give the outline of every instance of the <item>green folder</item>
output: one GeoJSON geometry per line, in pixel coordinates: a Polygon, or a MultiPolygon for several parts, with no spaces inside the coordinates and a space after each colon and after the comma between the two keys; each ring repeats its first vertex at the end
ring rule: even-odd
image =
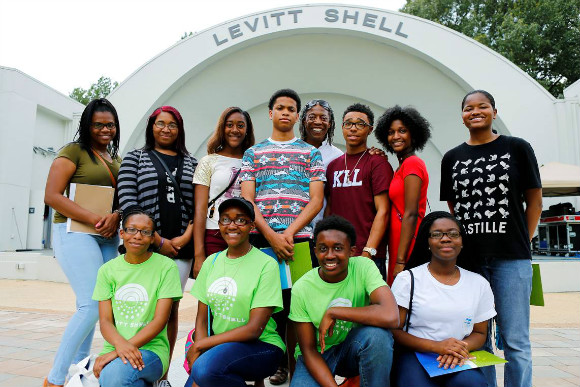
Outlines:
{"type": "Polygon", "coordinates": [[[532,284],[532,288],[530,298],[530,305],[539,306],[543,306],[545,305],[544,301],[543,292],[540,269],[540,265],[537,263],[533,263],[532,266],[533,271],[532,284]]]}
{"type": "Polygon", "coordinates": [[[312,263],[309,244],[308,242],[301,242],[294,245],[294,261],[290,261],[289,264],[292,282],[294,283],[307,272],[312,269],[312,263]]]}
{"type": "Polygon", "coordinates": [[[481,350],[483,351],[476,351],[470,352],[471,357],[472,356],[476,358],[469,360],[479,367],[483,367],[498,364],[507,363],[507,361],[491,353],[481,350]]]}

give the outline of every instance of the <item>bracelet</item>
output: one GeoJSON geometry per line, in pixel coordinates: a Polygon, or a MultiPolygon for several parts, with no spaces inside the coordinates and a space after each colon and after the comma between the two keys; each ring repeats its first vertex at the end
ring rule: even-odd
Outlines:
{"type": "Polygon", "coordinates": [[[160,251],[164,243],[165,239],[162,237],[161,236],[161,240],[159,245],[157,249],[157,251],[160,251]]]}

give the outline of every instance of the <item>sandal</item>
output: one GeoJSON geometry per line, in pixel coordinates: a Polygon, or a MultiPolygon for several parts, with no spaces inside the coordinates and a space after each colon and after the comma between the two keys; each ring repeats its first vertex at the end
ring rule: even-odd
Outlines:
{"type": "Polygon", "coordinates": [[[279,367],[274,375],[270,376],[269,379],[270,384],[275,385],[280,385],[286,383],[288,379],[288,375],[289,371],[288,368],[283,367],[279,367]]]}
{"type": "Polygon", "coordinates": [[[55,385],[51,383],[49,385],[48,378],[46,377],[43,382],[43,387],[63,387],[63,385],[55,385]]]}

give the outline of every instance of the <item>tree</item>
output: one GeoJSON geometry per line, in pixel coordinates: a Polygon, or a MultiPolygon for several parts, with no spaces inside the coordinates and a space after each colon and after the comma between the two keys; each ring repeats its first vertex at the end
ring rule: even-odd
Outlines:
{"type": "Polygon", "coordinates": [[[91,85],[88,90],[78,87],[73,90],[68,96],[74,99],[83,104],[86,105],[92,100],[98,98],[103,98],[110,94],[118,85],[118,82],[112,82],[110,78],[101,76],[97,82],[91,85]]]}
{"type": "Polygon", "coordinates": [[[480,1],[466,0],[408,0],[400,11],[434,21],[468,36],[489,47],[509,59],[542,85],[552,94],[557,97],[562,95],[563,89],[580,78],[580,0],[484,0],[480,1]]]}

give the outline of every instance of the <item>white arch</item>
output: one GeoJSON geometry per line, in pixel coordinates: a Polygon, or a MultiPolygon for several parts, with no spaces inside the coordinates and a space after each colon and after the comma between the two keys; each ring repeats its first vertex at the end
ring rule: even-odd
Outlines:
{"type": "Polygon", "coordinates": [[[369,102],[377,113],[393,103],[412,104],[427,112],[435,130],[430,150],[435,158],[467,137],[461,125],[459,104],[463,93],[474,88],[484,88],[496,96],[499,113],[498,126],[500,131],[523,137],[533,144],[540,160],[554,159],[554,151],[567,152],[566,136],[557,133],[545,137],[545,129],[556,127],[555,99],[540,85],[507,59],[464,35],[427,20],[396,12],[365,7],[323,4],[285,7],[253,14],[225,22],[180,41],[146,63],[122,83],[110,96],[121,117],[123,152],[141,144],[146,118],[154,107],[168,103],[175,103],[186,118],[187,142],[189,149],[202,155],[205,140],[223,108],[229,105],[241,105],[249,110],[264,134],[269,132],[263,109],[271,93],[281,87],[294,87],[304,96],[348,96],[369,102]],[[227,65],[239,60],[240,66],[227,65]],[[322,45],[317,55],[316,44],[322,45]]]}

